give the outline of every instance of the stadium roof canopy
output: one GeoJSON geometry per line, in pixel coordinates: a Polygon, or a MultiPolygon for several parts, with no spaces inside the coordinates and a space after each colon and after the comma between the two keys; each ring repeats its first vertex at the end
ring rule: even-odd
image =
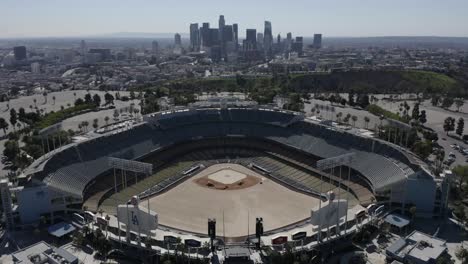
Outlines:
{"type": "Polygon", "coordinates": [[[394,214],[390,214],[385,217],[385,222],[389,223],[390,224],[399,228],[402,228],[406,226],[410,223],[410,220],[400,215],[394,214]]]}
{"type": "Polygon", "coordinates": [[[166,148],[187,140],[230,137],[260,138],[281,144],[321,158],[329,158],[352,152],[356,153],[356,158],[350,167],[362,174],[376,192],[383,191],[390,186],[403,182],[418,171],[417,181],[425,179],[420,167],[399,148],[390,144],[305,120],[303,114],[289,111],[258,107],[246,108],[205,108],[195,109],[191,108],[173,111],[165,111],[144,116],[145,123],[133,126],[129,129],[117,132],[110,132],[89,140],[69,145],[48,155],[46,159],[30,166],[27,174],[33,173],[53,190],[69,194],[76,199],[83,199],[83,193],[87,185],[100,175],[112,169],[107,165],[107,157],[136,160],[156,150],[166,148]]]}
{"type": "Polygon", "coordinates": [[[60,238],[66,235],[71,233],[77,229],[71,224],[64,222],[60,222],[60,223],[50,226],[48,229],[49,234],[58,238],[60,238]]]}

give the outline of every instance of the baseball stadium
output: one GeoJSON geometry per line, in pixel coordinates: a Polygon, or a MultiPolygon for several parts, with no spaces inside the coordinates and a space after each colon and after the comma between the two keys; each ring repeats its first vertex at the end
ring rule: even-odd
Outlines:
{"type": "MultiPolygon", "coordinates": [[[[29,188],[42,190],[41,200],[37,198],[37,191],[25,193],[19,197],[20,216],[23,222],[32,222],[45,213],[65,214],[84,210],[116,215],[117,206],[128,204],[132,197],[138,197],[141,206],[157,213],[160,227],[202,236],[207,233],[207,219],[216,218],[219,224],[217,234],[226,239],[237,240],[254,233],[255,218],[262,217],[266,234],[273,234],[310,223],[311,211],[330,199],[330,192],[338,199],[346,200],[349,212],[360,212],[371,204],[384,204],[404,208],[417,205],[419,214],[436,215],[441,209],[441,191],[433,176],[427,170],[424,163],[403,148],[377,139],[356,129],[341,129],[330,122],[313,120],[303,114],[245,103],[245,100],[232,102],[195,104],[185,108],[146,115],[141,122],[116,130],[97,133],[92,137],[62,147],[38,160],[28,168],[26,176],[31,179],[29,188]],[[343,164],[337,158],[334,164],[324,169],[319,166],[320,161],[351,154],[353,159],[343,164]],[[37,199],[34,205],[23,202],[31,199],[37,199]],[[115,160],[127,166],[117,166],[115,160]],[[141,166],[151,170],[135,169],[141,166]]],[[[307,231],[307,236],[313,236],[313,228],[307,231]]]]}

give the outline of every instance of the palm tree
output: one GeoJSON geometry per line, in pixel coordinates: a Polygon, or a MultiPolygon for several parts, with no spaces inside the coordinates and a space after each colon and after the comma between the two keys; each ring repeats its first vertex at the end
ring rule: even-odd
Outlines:
{"type": "Polygon", "coordinates": [[[370,118],[366,116],[364,117],[365,127],[367,130],[368,126],[368,125],[370,121],[370,118]]]}
{"type": "Polygon", "coordinates": [[[351,117],[351,118],[353,122],[353,127],[355,127],[355,124],[358,119],[358,117],[354,115],[351,117]]]}
{"type": "Polygon", "coordinates": [[[37,107],[37,99],[35,97],[33,100],[35,107],[37,107]]]}
{"type": "Polygon", "coordinates": [[[104,119],[104,120],[106,124],[107,127],[108,125],[108,123],[110,119],[109,116],[106,116],[104,119]]]}
{"type": "Polygon", "coordinates": [[[56,97],[54,96],[52,97],[53,101],[54,106],[55,105],[56,99],[56,97]]]}
{"type": "Polygon", "coordinates": [[[47,104],[47,98],[48,100],[47,94],[48,93],[44,91],[43,93],[44,99],[44,104],[47,104]]]}
{"type": "Polygon", "coordinates": [[[87,121],[83,121],[83,125],[85,128],[87,132],[88,130],[89,122],[87,121]]]}
{"type": "Polygon", "coordinates": [[[97,118],[93,120],[93,128],[96,129],[97,129],[99,125],[98,126],[98,121],[99,121],[97,118]]]}

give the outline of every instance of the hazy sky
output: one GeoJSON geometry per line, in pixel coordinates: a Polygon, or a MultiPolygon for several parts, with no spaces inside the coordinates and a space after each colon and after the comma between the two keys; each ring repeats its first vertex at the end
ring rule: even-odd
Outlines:
{"type": "Polygon", "coordinates": [[[121,0],[0,0],[0,38],[11,37],[60,36],[82,36],[120,32],[171,33],[176,32],[187,33],[190,22],[209,22],[216,27],[219,14],[225,15],[227,24],[238,23],[243,37],[246,28],[255,28],[263,30],[263,20],[272,20],[274,34],[291,32],[295,35],[312,36],[316,31],[328,36],[406,36],[410,35],[425,36],[468,36],[468,0],[297,0],[121,0]]]}

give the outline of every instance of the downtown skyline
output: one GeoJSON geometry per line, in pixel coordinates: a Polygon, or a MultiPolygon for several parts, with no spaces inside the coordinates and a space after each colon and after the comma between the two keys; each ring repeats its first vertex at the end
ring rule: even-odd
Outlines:
{"type": "Polygon", "coordinates": [[[94,1],[84,0],[77,3],[68,2],[20,0],[21,1],[1,1],[0,9],[4,11],[0,21],[0,38],[47,37],[81,37],[107,35],[119,32],[140,33],[187,33],[187,28],[191,21],[209,22],[211,24],[217,24],[217,15],[222,14],[230,19],[226,23],[238,22],[240,37],[244,37],[244,33],[247,28],[263,28],[264,21],[273,21],[274,31],[283,35],[290,31],[309,38],[316,32],[322,32],[328,36],[335,37],[409,36],[449,36],[464,37],[468,36],[468,30],[464,25],[468,24],[468,18],[464,13],[468,8],[468,2],[459,0],[437,1],[417,0],[409,1],[397,0],[390,3],[374,3],[378,1],[351,1],[335,0],[326,2],[301,0],[297,1],[276,3],[262,0],[254,2],[241,0],[231,3],[221,3],[211,0],[194,3],[190,1],[182,1],[176,4],[159,1],[136,0],[131,2],[123,1],[94,1]]]}

